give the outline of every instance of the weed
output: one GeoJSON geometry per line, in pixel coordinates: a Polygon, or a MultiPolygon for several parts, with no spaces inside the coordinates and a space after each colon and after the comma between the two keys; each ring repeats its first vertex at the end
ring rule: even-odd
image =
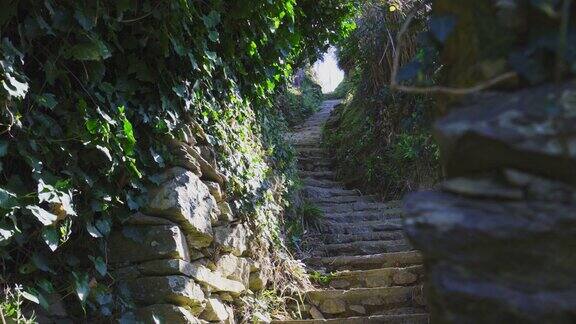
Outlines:
{"type": "Polygon", "coordinates": [[[2,323],[6,323],[29,324],[35,323],[35,317],[33,314],[28,318],[24,315],[22,310],[25,296],[26,292],[23,290],[22,286],[16,285],[13,290],[9,288],[5,288],[3,294],[3,299],[0,303],[0,318],[2,321],[2,323]]]}
{"type": "Polygon", "coordinates": [[[332,273],[326,274],[316,271],[312,271],[309,275],[310,280],[322,286],[326,286],[329,285],[334,278],[334,274],[332,273]]]}

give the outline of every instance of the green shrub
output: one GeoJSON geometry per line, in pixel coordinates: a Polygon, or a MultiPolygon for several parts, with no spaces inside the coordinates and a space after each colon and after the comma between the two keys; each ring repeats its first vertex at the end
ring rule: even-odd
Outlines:
{"type": "Polygon", "coordinates": [[[282,201],[271,193],[284,178],[276,173],[290,168],[291,153],[281,139],[282,120],[270,105],[272,94],[301,63],[316,58],[327,42],[337,38],[351,26],[348,19],[353,7],[351,3],[333,0],[313,0],[251,1],[248,7],[244,1],[90,1],[20,0],[3,2],[0,17],[0,105],[0,258],[2,282],[22,284],[39,298],[57,292],[62,295],[73,317],[104,321],[127,304],[114,296],[105,256],[107,235],[125,216],[138,210],[149,187],[155,184],[156,174],[172,163],[175,158],[167,144],[171,138],[183,139],[185,126],[196,121],[207,131],[209,140],[219,151],[220,165],[229,180],[229,196],[235,198],[239,213],[253,219],[272,236],[277,235],[274,202],[282,201]]]}
{"type": "MultiPolygon", "coordinates": [[[[333,95],[344,99],[343,104],[336,108],[324,131],[324,141],[327,149],[331,150],[335,158],[338,175],[349,184],[368,192],[378,193],[389,199],[399,198],[406,191],[422,186],[429,186],[438,180],[440,174],[438,151],[430,133],[434,102],[430,97],[393,92],[389,89],[392,55],[390,39],[394,40],[407,13],[413,5],[417,5],[421,1],[367,1],[363,6],[357,21],[358,29],[353,32],[347,40],[340,44],[338,53],[339,65],[346,74],[345,80],[333,95]],[[390,5],[395,5],[398,10],[390,11],[390,5]]],[[[407,62],[414,55],[426,56],[430,54],[419,49],[416,37],[423,27],[422,20],[410,29],[405,37],[405,46],[401,55],[401,62],[407,62]]]]}
{"type": "Polygon", "coordinates": [[[323,100],[323,96],[321,86],[315,81],[310,69],[306,69],[306,71],[300,85],[301,86],[287,85],[279,91],[276,97],[276,106],[281,112],[289,126],[292,127],[300,124],[306,119],[319,110],[323,100]]]}

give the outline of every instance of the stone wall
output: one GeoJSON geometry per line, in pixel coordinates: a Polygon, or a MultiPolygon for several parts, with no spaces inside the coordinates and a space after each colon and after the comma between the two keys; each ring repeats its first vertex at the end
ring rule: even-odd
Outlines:
{"type": "Polygon", "coordinates": [[[173,141],[172,148],[178,155],[177,162],[158,177],[158,186],[150,189],[147,204],[143,211],[133,215],[111,234],[108,245],[108,259],[114,270],[117,291],[129,307],[123,318],[145,323],[193,323],[212,322],[235,323],[234,304],[238,303],[239,297],[250,290],[254,291],[264,289],[267,279],[262,275],[258,262],[249,257],[249,240],[252,234],[247,224],[236,216],[229,204],[225,193],[226,177],[218,171],[213,147],[209,145],[203,132],[199,125],[190,125],[183,142],[173,141]]]}
{"type": "Polygon", "coordinates": [[[567,323],[576,321],[576,185],[576,84],[571,82],[561,85],[546,85],[509,93],[478,96],[469,104],[456,110],[435,125],[436,137],[441,147],[444,167],[448,178],[437,190],[412,194],[405,199],[405,208],[407,213],[406,230],[416,248],[422,251],[425,259],[429,301],[434,323],[567,323]]]}

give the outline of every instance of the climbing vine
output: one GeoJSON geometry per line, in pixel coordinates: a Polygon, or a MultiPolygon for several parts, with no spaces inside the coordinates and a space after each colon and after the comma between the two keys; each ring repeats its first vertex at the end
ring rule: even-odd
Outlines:
{"type": "Polygon", "coordinates": [[[85,312],[109,317],[118,305],[110,289],[111,277],[107,269],[106,238],[112,227],[126,215],[139,209],[147,184],[156,182],[155,175],[174,158],[166,144],[166,139],[183,137],[183,126],[191,121],[199,122],[208,132],[211,143],[225,153],[222,163],[231,179],[230,193],[243,197],[243,205],[249,205],[263,190],[251,180],[269,172],[264,162],[270,160],[280,163],[289,154],[274,149],[276,120],[266,118],[271,114],[270,97],[278,85],[282,84],[295,68],[316,57],[329,43],[346,34],[354,25],[349,19],[354,6],[351,1],[323,0],[249,1],[218,1],[200,2],[189,0],[167,1],[131,0],[86,2],[13,0],[3,3],[0,15],[0,134],[0,282],[24,284],[24,297],[47,307],[47,297],[56,293],[78,303],[85,312]],[[263,140],[267,147],[254,144],[253,139],[263,140]]]}

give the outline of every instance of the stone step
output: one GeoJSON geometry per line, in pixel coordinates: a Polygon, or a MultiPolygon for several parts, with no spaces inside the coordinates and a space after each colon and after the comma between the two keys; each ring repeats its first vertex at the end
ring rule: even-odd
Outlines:
{"type": "Polygon", "coordinates": [[[414,249],[406,239],[398,239],[400,240],[388,241],[357,241],[349,243],[327,244],[322,245],[316,248],[314,252],[314,256],[320,256],[349,255],[369,255],[373,254],[394,252],[409,251],[414,249]]]}
{"type": "Polygon", "coordinates": [[[358,241],[390,241],[397,240],[405,238],[405,234],[401,229],[396,231],[372,232],[368,233],[354,234],[323,234],[319,237],[321,241],[327,244],[348,243],[358,241]]]}
{"type": "Polygon", "coordinates": [[[419,286],[395,287],[361,288],[354,288],[347,290],[318,290],[310,291],[306,293],[307,298],[327,317],[344,317],[362,314],[373,315],[396,314],[401,308],[409,308],[416,312],[420,308],[422,313],[425,311],[425,303],[423,287],[419,286]]]}
{"type": "Polygon", "coordinates": [[[327,213],[342,213],[358,211],[375,211],[379,210],[382,211],[398,207],[391,205],[387,203],[377,202],[355,202],[357,203],[344,204],[322,203],[317,205],[327,213]]]}
{"type": "Polygon", "coordinates": [[[344,188],[344,184],[335,181],[323,179],[317,179],[309,177],[302,177],[301,180],[305,185],[310,186],[322,188],[344,188]]]}
{"type": "Polygon", "coordinates": [[[298,167],[298,168],[302,173],[302,171],[311,172],[331,172],[332,170],[333,169],[329,166],[327,166],[312,164],[300,164],[299,162],[298,167]]]}
{"type": "Polygon", "coordinates": [[[306,139],[299,138],[297,139],[292,139],[291,142],[294,148],[298,151],[306,150],[312,148],[317,148],[318,144],[321,140],[319,137],[315,139],[306,138],[306,139]]]}
{"type": "Polygon", "coordinates": [[[334,188],[332,187],[328,188],[306,185],[301,189],[305,197],[312,198],[325,198],[339,196],[360,196],[359,191],[355,190],[348,190],[340,188],[334,188]]]}
{"type": "Polygon", "coordinates": [[[399,219],[403,219],[403,214],[401,210],[395,209],[379,211],[361,211],[342,213],[325,213],[324,218],[332,222],[343,223],[351,223],[366,222],[384,220],[399,219]]]}
{"type": "Polygon", "coordinates": [[[317,257],[306,260],[308,264],[324,268],[329,271],[338,270],[363,270],[393,267],[405,267],[422,264],[423,261],[420,253],[416,251],[408,251],[406,252],[383,253],[379,254],[354,256],[356,255],[329,257],[317,257]]]}
{"type": "Polygon", "coordinates": [[[299,156],[308,157],[326,157],[326,152],[321,148],[316,146],[314,147],[306,147],[296,148],[296,151],[299,156]]]}
{"type": "Polygon", "coordinates": [[[299,172],[300,176],[304,178],[309,177],[314,179],[331,180],[335,179],[335,173],[331,171],[305,171],[299,170],[299,172]]]}
{"type": "Polygon", "coordinates": [[[298,156],[297,158],[297,162],[300,163],[310,163],[319,165],[330,166],[332,165],[332,160],[323,156],[298,156]]]}
{"type": "Polygon", "coordinates": [[[278,321],[274,321],[271,323],[282,324],[320,324],[324,323],[341,324],[426,324],[430,322],[427,314],[407,314],[405,315],[377,315],[366,317],[354,317],[334,319],[321,319],[299,320],[278,321]]]}
{"type": "Polygon", "coordinates": [[[403,228],[402,219],[394,219],[378,221],[371,221],[352,223],[345,223],[335,222],[325,219],[318,226],[320,234],[356,234],[374,232],[402,230],[403,228]]]}
{"type": "Polygon", "coordinates": [[[361,202],[365,202],[370,203],[374,202],[375,196],[360,196],[355,193],[351,196],[342,196],[322,197],[318,197],[310,198],[311,201],[317,204],[344,204],[361,202]]]}
{"type": "Polygon", "coordinates": [[[363,287],[368,288],[382,287],[403,286],[408,286],[422,283],[424,273],[424,269],[422,265],[417,265],[413,266],[400,268],[396,267],[365,270],[346,271],[338,272],[332,275],[332,279],[329,286],[335,289],[340,289],[359,288],[363,287]]]}

